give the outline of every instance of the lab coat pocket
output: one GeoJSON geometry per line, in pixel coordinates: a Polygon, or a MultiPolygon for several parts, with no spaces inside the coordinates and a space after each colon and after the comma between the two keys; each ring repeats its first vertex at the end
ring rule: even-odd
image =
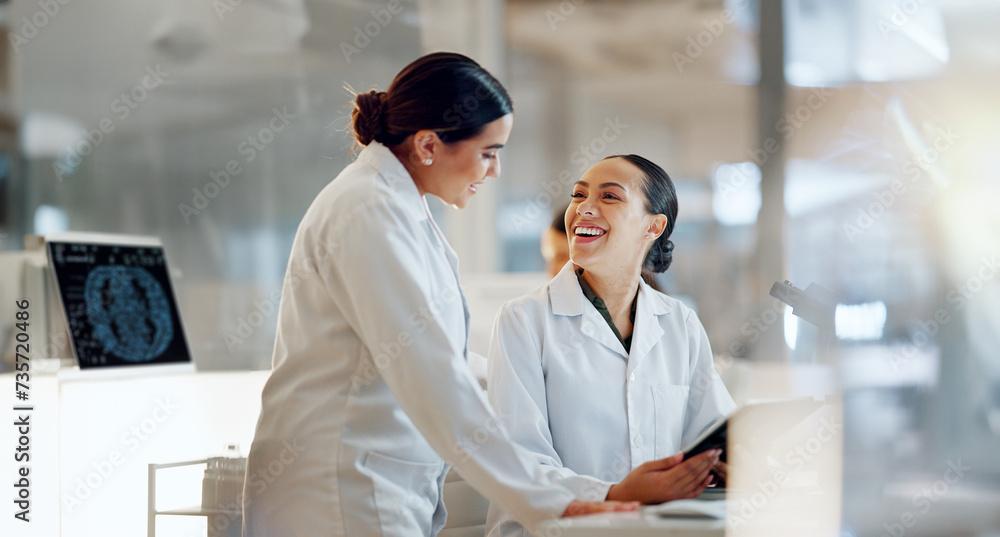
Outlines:
{"type": "Polygon", "coordinates": [[[655,435],[655,446],[654,457],[658,459],[670,456],[678,452],[682,448],[680,444],[683,433],[690,386],[676,385],[656,384],[651,387],[654,401],[655,435]]]}
{"type": "Polygon", "coordinates": [[[444,470],[444,463],[422,463],[406,461],[376,452],[368,452],[365,456],[364,465],[369,472],[372,482],[379,525],[383,536],[399,536],[430,535],[432,531],[432,520],[438,505],[440,494],[439,478],[444,470]]]}

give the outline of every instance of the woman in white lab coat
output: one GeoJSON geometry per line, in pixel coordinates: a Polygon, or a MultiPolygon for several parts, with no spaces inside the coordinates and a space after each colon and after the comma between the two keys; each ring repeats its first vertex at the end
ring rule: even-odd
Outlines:
{"type": "MultiPolygon", "coordinates": [[[[683,461],[679,450],[735,406],[714,368],[712,354],[705,331],[693,311],[679,301],[652,289],[640,278],[643,269],[662,273],[671,263],[673,246],[669,239],[678,213],[675,189],[667,174],[657,165],[637,155],[611,156],[591,167],[575,185],[565,217],[571,259],[546,286],[505,304],[496,320],[489,353],[487,387],[490,401],[514,440],[531,451],[540,467],[555,481],[569,487],[579,497],[592,500],[617,499],[654,503],[697,496],[711,481],[710,471],[724,476],[725,464],[718,461],[719,450],[712,450],[683,461]]],[[[523,535],[522,527],[509,517],[502,504],[491,504],[487,527],[489,537],[523,535]]]]}
{"type": "Polygon", "coordinates": [[[364,147],[357,159],[319,193],[302,220],[293,243],[280,304],[272,373],[263,390],[261,412],[249,456],[243,502],[245,535],[257,537],[326,536],[435,536],[446,521],[441,489],[450,464],[483,495],[529,526],[565,514],[611,509],[634,509],[635,505],[579,502],[568,489],[552,484],[526,451],[511,444],[467,366],[468,311],[458,280],[458,260],[429,212],[423,195],[432,193],[454,207],[464,208],[486,178],[499,176],[498,152],[510,135],[513,109],[505,89],[473,60],[457,54],[438,53],[419,58],[399,73],[387,91],[358,94],[353,119],[357,139],[364,147]]]}

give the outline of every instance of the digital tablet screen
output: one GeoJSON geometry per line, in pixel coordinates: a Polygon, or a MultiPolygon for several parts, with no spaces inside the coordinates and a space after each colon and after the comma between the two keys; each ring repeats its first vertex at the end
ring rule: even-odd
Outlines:
{"type": "Polygon", "coordinates": [[[716,449],[721,449],[720,461],[726,462],[726,455],[728,424],[728,417],[712,426],[709,430],[709,434],[697,440],[695,444],[684,451],[684,459],[687,459],[705,451],[716,449]]]}

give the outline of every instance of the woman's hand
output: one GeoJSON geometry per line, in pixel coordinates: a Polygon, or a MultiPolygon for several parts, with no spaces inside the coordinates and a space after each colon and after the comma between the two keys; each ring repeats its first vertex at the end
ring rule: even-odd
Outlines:
{"type": "Polygon", "coordinates": [[[682,452],[667,458],[644,463],[628,474],[622,481],[609,489],[607,500],[614,501],[638,501],[645,504],[656,504],[679,499],[695,498],[710,484],[712,478],[710,473],[717,465],[721,450],[716,449],[704,452],[684,461],[682,452]]]}
{"type": "Polygon", "coordinates": [[[721,486],[725,486],[727,480],[728,474],[728,467],[726,462],[720,461],[715,464],[712,470],[714,477],[713,481],[716,485],[721,486]]]}
{"type": "Polygon", "coordinates": [[[635,511],[638,507],[640,502],[596,501],[573,500],[561,516],[562,518],[579,516],[583,515],[606,512],[635,511]]]}

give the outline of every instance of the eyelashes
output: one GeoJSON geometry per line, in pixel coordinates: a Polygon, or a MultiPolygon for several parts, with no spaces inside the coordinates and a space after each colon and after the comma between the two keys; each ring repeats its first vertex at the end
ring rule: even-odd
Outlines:
{"type": "MultiPolygon", "coordinates": [[[[603,193],[602,199],[610,199],[618,201],[622,199],[616,195],[609,192],[603,193]]],[[[571,198],[581,199],[587,197],[581,192],[576,192],[571,195],[571,198]]]]}

